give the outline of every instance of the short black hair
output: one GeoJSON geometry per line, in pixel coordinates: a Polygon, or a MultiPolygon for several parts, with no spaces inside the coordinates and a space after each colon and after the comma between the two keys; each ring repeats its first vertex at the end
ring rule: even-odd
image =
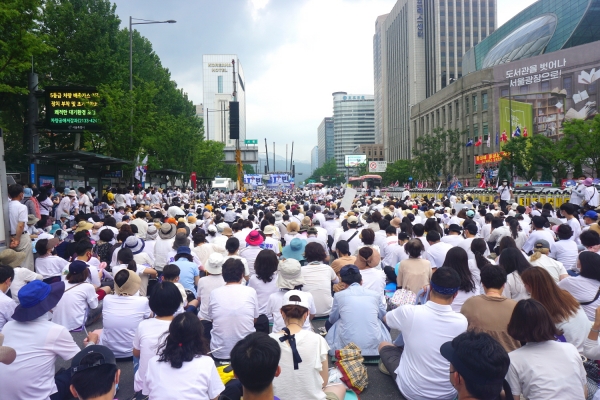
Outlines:
{"type": "Polygon", "coordinates": [[[437,242],[441,240],[441,238],[440,234],[436,231],[429,231],[426,236],[426,240],[433,243],[437,242]]]}
{"type": "Polygon", "coordinates": [[[244,272],[244,266],[243,262],[239,259],[233,258],[229,258],[223,263],[222,270],[222,274],[223,278],[226,283],[234,282],[238,282],[242,279],[244,272]]]}
{"type": "Polygon", "coordinates": [[[359,283],[359,285],[362,281],[362,276],[360,272],[356,273],[353,272],[355,271],[350,270],[349,273],[343,274],[345,275],[341,277],[341,281],[346,284],[350,285],[354,283],[359,283]]]}
{"type": "Polygon", "coordinates": [[[341,240],[336,243],[336,250],[337,250],[342,254],[350,254],[349,245],[349,243],[348,242],[344,240],[341,240]]]}
{"type": "Polygon", "coordinates": [[[161,317],[165,317],[174,315],[181,305],[183,298],[179,289],[173,282],[164,281],[163,282],[157,283],[154,288],[152,294],[149,299],[149,306],[156,316],[161,317]]]}
{"type": "Polygon", "coordinates": [[[92,243],[88,240],[82,240],[78,242],[77,242],[75,246],[75,251],[77,255],[77,256],[81,256],[85,255],[86,252],[93,249],[93,247],[92,243]]]}
{"type": "Polygon", "coordinates": [[[100,231],[99,235],[99,239],[104,242],[109,242],[113,240],[114,238],[114,232],[110,229],[104,229],[100,231]]]}
{"type": "MultiPolygon", "coordinates": [[[[74,373],[71,379],[71,384],[75,389],[80,399],[86,399],[99,397],[107,394],[113,389],[113,385],[115,381],[115,377],[118,370],[117,366],[113,364],[105,364],[95,367],[86,369],[82,371],[74,373]]],[[[100,353],[91,353],[81,359],[80,365],[85,364],[92,364],[105,358],[100,353]]]]}
{"type": "Polygon", "coordinates": [[[567,224],[562,224],[558,226],[557,231],[557,235],[560,240],[566,240],[571,238],[573,234],[573,231],[571,227],[567,224]]]}
{"type": "Polygon", "coordinates": [[[230,355],[232,367],[235,375],[246,390],[252,393],[261,393],[269,387],[274,379],[281,355],[281,349],[277,341],[266,334],[261,332],[255,332],[238,341],[231,351],[230,355]]]}
{"type": "Polygon", "coordinates": [[[163,269],[163,279],[165,279],[171,281],[180,276],[180,268],[175,264],[167,264],[163,269]]]}
{"type": "Polygon", "coordinates": [[[590,279],[594,279],[600,282],[600,254],[590,251],[582,251],[578,256],[578,260],[580,264],[580,276],[590,279]]]}
{"type": "Polygon", "coordinates": [[[14,274],[15,276],[14,270],[12,267],[5,265],[0,265],[0,284],[1,284],[5,282],[9,279],[14,279],[14,274]]]}
{"type": "MultiPolygon", "coordinates": [[[[432,275],[431,282],[437,286],[444,288],[459,288],[461,284],[461,279],[458,273],[453,269],[449,267],[442,267],[437,269],[432,275]]],[[[432,289],[432,291],[436,293],[436,295],[441,297],[445,299],[449,299],[453,297],[453,295],[446,295],[439,293],[432,289]]]]}
{"type": "Polygon", "coordinates": [[[10,198],[15,198],[25,191],[22,185],[18,184],[14,184],[9,186],[8,191],[10,198]]]}
{"type": "Polygon", "coordinates": [[[232,254],[236,252],[239,248],[240,247],[240,243],[238,238],[231,236],[226,242],[225,247],[228,252],[232,254]]]}
{"type": "Polygon", "coordinates": [[[311,242],[306,245],[305,250],[305,258],[307,262],[314,262],[316,261],[323,262],[327,256],[324,249],[322,245],[316,242],[311,242]]]}
{"type": "Polygon", "coordinates": [[[419,237],[423,235],[425,231],[424,225],[420,223],[413,225],[413,232],[416,237],[419,237]]]}
{"type": "Polygon", "coordinates": [[[505,284],[507,280],[507,276],[504,268],[496,264],[488,263],[481,268],[480,277],[481,275],[481,282],[486,288],[499,289],[505,284]]]}
{"type": "Polygon", "coordinates": [[[532,223],[534,226],[534,227],[539,229],[544,227],[547,221],[547,218],[542,216],[534,216],[532,219],[532,223]]]}
{"type": "Polygon", "coordinates": [[[39,239],[35,244],[35,249],[37,254],[40,255],[45,255],[48,251],[47,247],[48,241],[48,239],[39,239]]]}
{"type": "Polygon", "coordinates": [[[419,239],[411,239],[405,244],[404,245],[404,249],[407,254],[412,258],[416,258],[420,257],[424,250],[423,242],[419,239]]]}
{"type": "Polygon", "coordinates": [[[389,225],[385,230],[386,234],[395,235],[396,235],[397,229],[398,228],[394,228],[396,227],[389,225]]]}
{"type": "Polygon", "coordinates": [[[591,247],[600,244],[600,235],[596,232],[592,230],[587,230],[583,232],[582,232],[579,238],[581,243],[584,247],[591,247]]]}

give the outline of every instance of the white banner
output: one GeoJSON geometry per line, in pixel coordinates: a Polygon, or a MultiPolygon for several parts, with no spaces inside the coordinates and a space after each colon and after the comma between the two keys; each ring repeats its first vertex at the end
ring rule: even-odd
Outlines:
{"type": "Polygon", "coordinates": [[[356,195],[357,191],[356,189],[350,188],[346,188],[345,191],[340,207],[344,208],[345,212],[352,210],[352,203],[356,195]]]}
{"type": "Polygon", "coordinates": [[[379,173],[384,172],[385,172],[387,168],[387,161],[370,161],[368,162],[369,172],[379,173]]]}

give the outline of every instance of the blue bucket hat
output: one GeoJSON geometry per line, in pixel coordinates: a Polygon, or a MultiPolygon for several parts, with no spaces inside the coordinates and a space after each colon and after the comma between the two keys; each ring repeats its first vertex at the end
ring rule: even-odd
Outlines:
{"type": "Polygon", "coordinates": [[[64,282],[60,282],[48,284],[38,280],[34,280],[22,287],[19,291],[18,296],[20,304],[16,308],[12,316],[14,320],[21,322],[31,321],[40,317],[55,307],[63,295],[65,287],[64,282]]]}
{"type": "Polygon", "coordinates": [[[283,257],[287,259],[295,259],[299,261],[305,260],[303,255],[306,245],[306,241],[298,238],[295,238],[291,240],[290,244],[284,247],[282,251],[283,257]]]}
{"type": "Polygon", "coordinates": [[[58,224],[53,224],[50,231],[49,230],[49,234],[54,235],[56,232],[57,231],[61,229],[61,226],[58,224]]]}

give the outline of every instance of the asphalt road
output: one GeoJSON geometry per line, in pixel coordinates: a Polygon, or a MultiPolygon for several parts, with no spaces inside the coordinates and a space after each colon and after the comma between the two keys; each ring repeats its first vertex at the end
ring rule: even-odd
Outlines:
{"type": "MultiPolygon", "coordinates": [[[[367,365],[368,377],[369,381],[368,386],[360,395],[361,400],[380,400],[395,399],[393,400],[403,399],[393,380],[390,376],[384,374],[379,371],[377,365],[367,365]]],[[[121,375],[119,387],[116,398],[120,400],[131,400],[134,394],[133,385],[133,367],[132,362],[118,362],[118,366],[121,371],[121,375]]],[[[77,344],[83,348],[83,340],[86,336],[84,332],[74,332],[72,334],[77,344]]],[[[56,365],[57,372],[60,367],[70,368],[70,362],[59,360],[56,365]]],[[[103,327],[100,321],[87,328],[89,332],[103,327]]],[[[314,321],[313,324],[316,328],[323,326],[325,321],[314,321]]],[[[398,332],[393,330],[392,335],[393,340],[397,336],[398,332]]],[[[331,363],[329,367],[334,367],[331,363]]]]}

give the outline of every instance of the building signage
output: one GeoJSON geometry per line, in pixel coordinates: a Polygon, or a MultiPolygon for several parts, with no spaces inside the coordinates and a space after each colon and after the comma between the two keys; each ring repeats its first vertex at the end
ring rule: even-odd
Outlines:
{"type": "Polygon", "coordinates": [[[123,171],[121,170],[116,170],[114,171],[108,171],[104,172],[103,177],[104,178],[122,178],[123,176],[123,171]]]}
{"type": "Polygon", "coordinates": [[[357,167],[362,164],[366,162],[366,155],[345,155],[345,167],[357,167]]]}
{"type": "Polygon", "coordinates": [[[510,80],[510,87],[518,87],[531,84],[558,79],[562,76],[562,70],[566,65],[566,57],[562,60],[554,60],[547,62],[536,63],[532,65],[527,66],[514,69],[510,69],[505,72],[505,78],[510,80]]]}
{"type": "Polygon", "coordinates": [[[519,136],[526,137],[533,133],[533,104],[514,100],[511,101],[505,98],[499,98],[500,131],[501,133],[499,139],[501,149],[505,143],[512,137],[519,136]]]}
{"type": "Polygon", "coordinates": [[[100,121],[97,115],[99,95],[95,87],[76,87],[72,86],[60,87],[51,87],[45,87],[46,117],[46,127],[54,131],[71,132],[76,132],[85,130],[90,131],[97,131],[101,130],[100,121]]]}
{"type": "Polygon", "coordinates": [[[499,163],[502,159],[507,153],[505,152],[495,152],[497,153],[493,153],[481,155],[476,155],[475,158],[475,163],[476,165],[489,163],[499,163]]]}
{"type": "Polygon", "coordinates": [[[230,63],[208,63],[208,67],[211,68],[212,68],[212,72],[228,72],[227,68],[231,67],[233,65],[230,63]]]}
{"type": "Polygon", "coordinates": [[[369,161],[369,172],[379,173],[384,172],[386,171],[387,167],[387,161],[369,161]]]}
{"type": "Polygon", "coordinates": [[[247,139],[243,142],[246,144],[258,144],[258,140],[256,139],[247,139]]]}
{"type": "Polygon", "coordinates": [[[365,100],[365,96],[343,96],[343,100],[365,100]]]}
{"type": "Polygon", "coordinates": [[[416,5],[417,16],[416,20],[417,32],[417,36],[421,38],[424,36],[423,31],[424,24],[423,21],[423,0],[417,0],[416,5]]]}

